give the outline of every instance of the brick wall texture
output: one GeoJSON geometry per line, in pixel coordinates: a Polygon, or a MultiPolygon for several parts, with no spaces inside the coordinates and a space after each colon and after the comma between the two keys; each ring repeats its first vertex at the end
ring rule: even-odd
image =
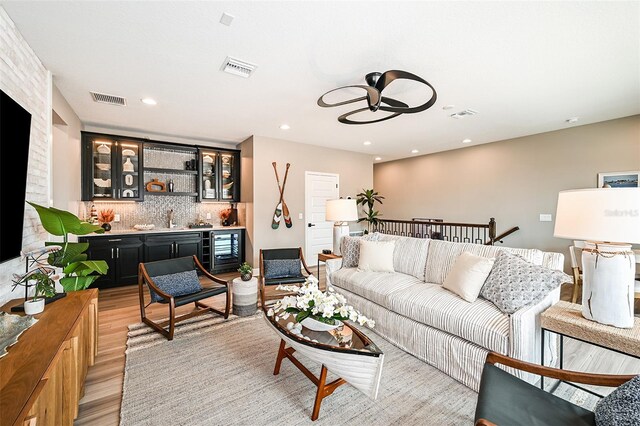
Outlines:
{"type": "MultiPolygon", "coordinates": [[[[30,138],[30,147],[27,182],[26,199],[47,206],[50,198],[50,157],[51,101],[51,75],[24,39],[4,9],[0,6],[0,88],[32,114],[30,138]]],[[[23,251],[42,246],[49,235],[41,228],[36,212],[28,205],[25,210],[23,238],[23,251]]],[[[12,298],[18,297],[22,294],[19,288],[11,294],[11,280],[13,272],[24,272],[24,262],[19,258],[0,264],[0,305],[12,298]]]]}

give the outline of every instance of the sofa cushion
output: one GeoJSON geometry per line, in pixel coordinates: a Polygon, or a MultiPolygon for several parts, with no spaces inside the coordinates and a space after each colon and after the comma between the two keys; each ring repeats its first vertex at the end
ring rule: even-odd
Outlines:
{"type": "Polygon", "coordinates": [[[477,299],[484,284],[492,269],[495,259],[477,256],[467,252],[463,252],[456,260],[450,272],[445,279],[443,283],[444,288],[456,294],[468,302],[472,303],[477,299]]]}
{"type": "Polygon", "coordinates": [[[475,255],[490,258],[495,258],[500,251],[506,251],[510,253],[517,254],[533,264],[542,265],[544,252],[536,249],[523,249],[481,245],[482,244],[460,243],[455,243],[444,241],[432,240],[429,244],[428,255],[426,259],[426,268],[425,281],[431,283],[442,284],[445,278],[449,273],[455,261],[460,254],[464,252],[468,252],[475,255]]]}
{"type": "Polygon", "coordinates": [[[482,299],[477,299],[472,303],[467,302],[438,284],[422,283],[393,292],[388,301],[391,310],[399,314],[424,324],[447,332],[486,348],[507,355],[509,348],[509,317],[503,313],[489,301],[482,299]]]}
{"type": "Polygon", "coordinates": [[[571,278],[565,272],[550,269],[530,263],[518,256],[507,252],[502,252],[498,256],[481,292],[482,297],[494,303],[504,313],[511,314],[523,307],[542,300],[546,295],[566,282],[571,282],[571,278]]]}
{"type": "Polygon", "coordinates": [[[360,271],[356,268],[342,268],[331,275],[331,284],[336,287],[338,293],[341,288],[365,298],[384,307],[389,308],[388,299],[394,292],[419,284],[425,284],[414,277],[400,273],[385,273],[364,271],[360,271]]]}
{"type": "Polygon", "coordinates": [[[425,270],[430,241],[429,239],[380,234],[379,241],[395,241],[395,248],[393,257],[394,271],[404,273],[410,275],[422,281],[425,279],[425,270]]]}
{"type": "Polygon", "coordinates": [[[358,263],[358,270],[362,271],[381,272],[395,272],[393,262],[393,256],[395,245],[395,241],[369,241],[360,239],[360,253],[358,263]]]}
{"type": "Polygon", "coordinates": [[[363,236],[346,236],[341,239],[340,248],[342,259],[342,268],[348,268],[357,267],[360,253],[360,240],[377,241],[379,237],[380,233],[371,233],[363,236]]]}

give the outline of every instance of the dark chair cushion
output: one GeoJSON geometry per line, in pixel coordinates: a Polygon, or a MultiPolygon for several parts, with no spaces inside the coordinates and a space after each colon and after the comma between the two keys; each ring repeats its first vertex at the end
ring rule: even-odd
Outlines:
{"type": "MultiPolygon", "coordinates": [[[[210,288],[204,289],[199,292],[183,296],[179,296],[174,298],[176,306],[180,306],[198,301],[206,298],[211,297],[227,292],[227,287],[217,287],[215,288],[210,288]]],[[[167,303],[170,301],[162,299],[158,302],[163,303],[167,303]]]]}
{"type": "Polygon", "coordinates": [[[592,426],[596,425],[594,413],[544,391],[518,378],[491,364],[486,364],[483,370],[475,415],[475,421],[481,418],[488,420],[498,425],[521,426],[546,426],[550,425],[561,426],[592,426]]]}
{"type": "Polygon", "coordinates": [[[196,266],[192,256],[188,256],[184,257],[144,263],[145,269],[150,277],[165,275],[180,272],[195,270],[196,266]]]}
{"type": "Polygon", "coordinates": [[[640,425],[640,374],[634,378],[623,384],[616,389],[610,394],[599,401],[595,409],[596,424],[599,426],[635,426],[640,425]]]}
{"type": "MultiPolygon", "coordinates": [[[[157,276],[151,276],[152,281],[159,289],[168,294],[175,297],[188,295],[200,292],[202,289],[196,270],[191,270],[157,276]]],[[[152,302],[158,302],[164,299],[150,288],[151,298],[152,302]]]]}
{"type": "Polygon", "coordinates": [[[269,279],[265,279],[265,284],[266,286],[270,286],[284,284],[289,284],[304,283],[306,279],[306,277],[299,275],[300,276],[293,277],[273,278],[269,279]]]}
{"type": "Polygon", "coordinates": [[[300,259],[300,248],[281,248],[279,249],[262,249],[262,256],[264,260],[285,259],[300,259]]]}
{"type": "Polygon", "coordinates": [[[265,279],[283,278],[292,277],[297,277],[301,276],[301,266],[300,259],[274,259],[270,260],[264,260],[263,265],[265,279]]]}

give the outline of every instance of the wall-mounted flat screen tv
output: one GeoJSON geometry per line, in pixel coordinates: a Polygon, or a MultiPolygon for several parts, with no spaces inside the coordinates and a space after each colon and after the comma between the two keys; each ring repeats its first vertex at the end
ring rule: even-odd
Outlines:
{"type": "Polygon", "coordinates": [[[0,263],[19,256],[22,248],[23,231],[29,150],[31,119],[31,114],[22,107],[4,92],[0,90],[0,263]]]}

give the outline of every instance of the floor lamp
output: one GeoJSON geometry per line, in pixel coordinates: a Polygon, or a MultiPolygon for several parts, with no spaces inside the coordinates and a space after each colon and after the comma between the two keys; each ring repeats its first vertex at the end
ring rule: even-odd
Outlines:
{"type": "Polygon", "coordinates": [[[631,244],[640,243],[640,188],[599,188],[591,189],[560,191],[558,198],[554,236],[561,238],[587,240],[582,253],[583,276],[582,313],[585,318],[604,324],[622,328],[631,328],[634,324],[634,293],[635,259],[631,244]]]}
{"type": "Polygon", "coordinates": [[[328,200],[326,204],[326,221],[330,221],[334,222],[333,233],[333,253],[337,255],[341,255],[340,244],[342,237],[349,235],[349,227],[347,222],[352,221],[356,221],[358,218],[356,199],[337,199],[335,200],[328,200]]]}

